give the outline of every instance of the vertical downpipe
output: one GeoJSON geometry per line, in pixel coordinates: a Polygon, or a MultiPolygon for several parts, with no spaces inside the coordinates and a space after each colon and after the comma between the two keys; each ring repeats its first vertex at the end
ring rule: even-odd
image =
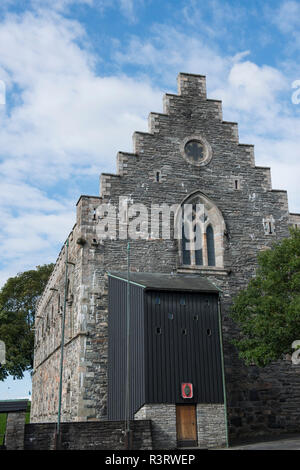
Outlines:
{"type": "Polygon", "coordinates": [[[219,294],[218,303],[218,309],[219,331],[220,345],[221,357],[222,379],[223,390],[224,404],[224,411],[226,439],[226,446],[228,449],[229,445],[228,429],[227,410],[227,401],[226,390],[225,373],[224,360],[223,347],[222,326],[221,311],[220,300],[220,296],[219,294]]]}
{"type": "Polygon", "coordinates": [[[127,307],[126,311],[127,311],[126,319],[127,323],[126,328],[127,351],[126,349],[127,354],[126,361],[126,394],[125,401],[126,399],[125,408],[125,444],[127,449],[131,449],[130,428],[130,244],[128,241],[127,250],[127,307]]]}
{"type": "Polygon", "coordinates": [[[68,254],[69,240],[67,239],[66,243],[65,266],[65,274],[64,297],[64,302],[62,320],[61,344],[60,372],[59,391],[58,416],[57,423],[57,428],[56,439],[57,447],[60,447],[61,441],[61,425],[60,427],[61,419],[61,414],[62,392],[63,369],[64,347],[64,339],[65,327],[66,307],[67,297],[68,275],[68,254]]]}

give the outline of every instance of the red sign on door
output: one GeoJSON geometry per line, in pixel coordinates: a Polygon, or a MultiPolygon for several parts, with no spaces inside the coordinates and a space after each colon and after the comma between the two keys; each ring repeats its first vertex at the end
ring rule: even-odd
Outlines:
{"type": "Polygon", "coordinates": [[[192,398],[193,396],[193,387],[192,383],[182,383],[181,386],[181,390],[182,398],[192,398]]]}

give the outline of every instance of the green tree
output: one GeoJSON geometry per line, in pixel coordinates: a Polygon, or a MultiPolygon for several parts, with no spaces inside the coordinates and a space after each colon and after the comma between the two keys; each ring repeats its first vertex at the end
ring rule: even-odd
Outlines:
{"type": "Polygon", "coordinates": [[[0,380],[4,380],[9,374],[16,378],[22,378],[24,371],[32,369],[33,362],[34,333],[33,328],[35,317],[35,310],[37,301],[44,289],[55,264],[47,264],[49,265],[37,266],[36,270],[31,270],[20,273],[16,276],[8,279],[0,292],[0,340],[5,341],[6,351],[6,364],[0,367],[0,380]]]}
{"type": "Polygon", "coordinates": [[[258,267],[256,275],[249,283],[248,287],[239,293],[235,299],[231,311],[231,316],[240,328],[240,334],[233,342],[239,351],[239,355],[247,365],[253,363],[259,366],[265,366],[272,361],[281,359],[283,354],[292,352],[291,345],[294,340],[300,340],[300,230],[290,229],[290,236],[273,245],[272,249],[260,253],[258,257],[258,267]]]}

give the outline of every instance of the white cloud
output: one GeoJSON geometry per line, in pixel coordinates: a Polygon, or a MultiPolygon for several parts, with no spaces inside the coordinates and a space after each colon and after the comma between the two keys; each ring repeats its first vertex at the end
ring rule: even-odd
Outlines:
{"type": "MultiPolygon", "coordinates": [[[[298,64],[298,61],[292,56],[299,51],[300,47],[300,4],[298,1],[290,0],[284,0],[277,9],[269,9],[269,17],[272,23],[276,25],[281,33],[285,35],[285,39],[282,43],[282,47],[284,50],[287,56],[293,57],[293,61],[298,64]]],[[[298,69],[299,71],[299,64],[298,69]]]]}
{"type": "Polygon", "coordinates": [[[46,7],[50,7],[58,11],[63,11],[68,7],[72,5],[80,4],[89,6],[93,6],[94,2],[94,0],[31,0],[31,2],[32,6],[36,8],[39,7],[45,8],[46,7]]]}
{"type": "Polygon", "coordinates": [[[234,25],[240,25],[247,16],[248,18],[251,13],[250,8],[246,9],[241,3],[235,7],[230,1],[230,3],[223,0],[211,0],[200,5],[198,0],[185,0],[184,5],[180,13],[188,25],[196,28],[207,36],[213,38],[218,37],[216,36],[230,35],[234,25]]]}
{"type": "Polygon", "coordinates": [[[278,70],[272,67],[266,66],[258,66],[254,63],[249,61],[242,61],[234,64],[220,87],[213,90],[213,95],[221,99],[223,103],[224,111],[229,114],[235,114],[238,120],[247,131],[254,130],[257,135],[269,133],[273,134],[275,130],[283,123],[280,114],[282,110],[282,105],[279,99],[279,95],[289,87],[289,83],[282,73],[278,70]]]}
{"type": "MultiPolygon", "coordinates": [[[[74,6],[80,6],[93,8],[101,14],[104,14],[108,9],[117,10],[131,23],[135,23],[138,19],[137,16],[136,11],[139,6],[143,5],[144,0],[29,0],[33,9],[40,10],[51,9],[56,11],[60,13],[68,12],[70,8],[74,6]]],[[[11,0],[5,0],[9,2],[11,0]]]]}
{"type": "Polygon", "coordinates": [[[127,45],[117,52],[116,59],[122,64],[137,64],[143,67],[151,66],[154,74],[166,83],[171,83],[179,71],[204,74],[207,78],[208,97],[223,100],[223,114],[225,120],[238,122],[241,143],[255,144],[256,149],[255,153],[257,165],[272,166],[274,188],[287,189],[289,193],[290,210],[296,212],[300,210],[300,199],[297,179],[293,176],[299,173],[300,152],[299,147],[300,122],[296,107],[290,107],[292,76],[287,74],[287,70],[284,65],[281,69],[265,65],[258,65],[250,60],[250,51],[242,51],[232,56],[224,56],[215,48],[205,43],[202,37],[193,36],[178,32],[175,28],[158,25],[153,29],[153,37],[143,41],[136,37],[132,37],[127,45]],[[284,164],[287,171],[282,172],[284,164]]]}
{"type": "Polygon", "coordinates": [[[130,21],[135,22],[136,20],[136,18],[134,8],[134,0],[120,0],[120,7],[121,11],[130,21]]]}
{"type": "Polygon", "coordinates": [[[274,94],[282,89],[286,84],[284,77],[279,71],[274,68],[267,66],[259,66],[249,61],[235,64],[231,69],[228,78],[228,82],[231,87],[237,89],[241,89],[243,95],[248,97],[247,107],[251,106],[251,101],[257,104],[258,101],[265,103],[269,103],[274,101],[274,94]]]}
{"type": "Polygon", "coordinates": [[[288,0],[281,3],[280,7],[274,12],[274,10],[271,12],[273,21],[279,28],[283,33],[290,33],[295,31],[299,29],[300,23],[300,6],[299,2],[292,0],[288,0]]]}
{"type": "Polygon", "coordinates": [[[59,201],[48,196],[43,192],[23,182],[12,182],[4,181],[0,188],[0,219],[6,222],[1,225],[0,236],[2,268],[0,272],[0,284],[5,281],[7,277],[12,276],[25,269],[56,260],[59,244],[63,243],[74,224],[75,218],[75,206],[68,200],[59,201]]]}
{"type": "MultiPolygon", "coordinates": [[[[12,213],[8,212],[6,216],[5,230],[2,231],[0,236],[1,250],[1,255],[0,286],[6,281],[8,277],[14,276],[19,272],[36,267],[35,266],[56,261],[60,248],[74,224],[75,218],[74,210],[57,213],[56,215],[46,215],[41,211],[34,214],[26,212],[20,216],[14,217],[12,213]]],[[[0,214],[2,215],[1,209],[0,214]]]]}
{"type": "Polygon", "coordinates": [[[22,16],[10,15],[0,25],[0,68],[4,73],[7,85],[7,100],[10,104],[14,90],[18,89],[18,101],[1,114],[0,143],[1,152],[0,177],[2,182],[0,192],[0,212],[5,223],[0,229],[3,270],[2,279],[14,269],[21,269],[29,264],[44,262],[50,253],[55,258],[61,244],[74,224],[74,204],[81,193],[75,194],[72,188],[72,178],[86,174],[97,179],[100,171],[116,171],[116,154],[119,150],[132,151],[132,135],[135,130],[146,130],[148,113],[152,108],[160,110],[162,103],[162,94],[145,81],[131,79],[125,76],[100,77],[95,71],[96,58],[86,49],[78,43],[87,39],[81,26],[76,22],[65,19],[56,13],[27,13],[22,16]],[[52,185],[61,196],[52,195],[52,185]]]}
{"type": "Polygon", "coordinates": [[[0,189],[0,200],[1,202],[0,207],[11,207],[18,208],[22,210],[26,209],[35,210],[43,208],[44,211],[49,212],[53,211],[53,212],[62,210],[65,206],[65,202],[60,202],[56,200],[52,200],[44,193],[40,190],[23,182],[18,182],[14,181],[10,182],[6,181],[2,181],[0,189]]]}
{"type": "Polygon", "coordinates": [[[136,36],[131,37],[128,44],[119,49],[115,54],[115,58],[121,65],[128,64],[139,65],[151,70],[151,74],[157,77],[165,83],[168,84],[175,82],[174,78],[180,71],[185,72],[206,74],[209,82],[212,87],[222,84],[225,72],[227,76],[234,57],[223,57],[203,40],[195,35],[188,35],[179,31],[174,27],[167,27],[164,25],[154,25],[152,37],[142,40],[136,36]]]}
{"type": "MultiPolygon", "coordinates": [[[[135,129],[144,129],[147,115],[154,103],[161,108],[161,94],[157,92],[145,81],[141,82],[125,77],[98,77],[94,70],[94,57],[77,45],[75,41],[82,38],[83,32],[77,23],[71,22],[55,15],[51,19],[27,14],[20,20],[16,17],[10,17],[8,21],[0,26],[0,64],[8,76],[10,89],[16,84],[21,91],[21,104],[13,108],[3,121],[0,131],[0,147],[3,154],[7,156],[0,167],[6,177],[22,177],[26,174],[36,181],[46,180],[52,182],[73,171],[94,164],[113,167],[106,157],[113,152],[113,159],[118,150],[131,150],[131,136],[135,129]],[[115,128],[120,128],[117,143],[115,137],[115,128]],[[3,44],[10,44],[9,53],[3,44]]],[[[9,90],[6,98],[10,98],[9,90]]]]}

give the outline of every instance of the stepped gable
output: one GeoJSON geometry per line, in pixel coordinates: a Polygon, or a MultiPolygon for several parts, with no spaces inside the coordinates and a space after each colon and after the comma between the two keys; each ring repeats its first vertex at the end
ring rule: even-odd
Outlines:
{"type": "MultiPolygon", "coordinates": [[[[191,180],[209,177],[214,182],[218,179],[221,171],[224,178],[228,180],[229,189],[240,188],[246,184],[250,174],[255,182],[264,191],[272,191],[270,167],[255,166],[254,145],[239,142],[237,123],[222,120],[222,104],[221,100],[208,99],[206,93],[206,76],[182,73],[178,76],[178,95],[166,93],[163,99],[163,113],[150,112],[148,119],[148,132],[133,132],[133,153],[119,151],[117,155],[117,174],[102,173],[100,177],[100,194],[104,203],[111,198],[132,185],[144,184],[146,192],[148,182],[155,181],[159,173],[159,182],[166,182],[170,174],[179,186],[181,177],[186,171],[186,162],[183,150],[184,144],[190,139],[202,139],[210,144],[212,156],[210,163],[199,167],[189,164],[188,169],[190,173],[191,180]],[[174,165],[177,171],[174,172],[174,165]]],[[[287,205],[286,191],[280,190],[282,201],[287,205]]],[[[135,191],[130,191],[133,197],[135,191]]]]}

